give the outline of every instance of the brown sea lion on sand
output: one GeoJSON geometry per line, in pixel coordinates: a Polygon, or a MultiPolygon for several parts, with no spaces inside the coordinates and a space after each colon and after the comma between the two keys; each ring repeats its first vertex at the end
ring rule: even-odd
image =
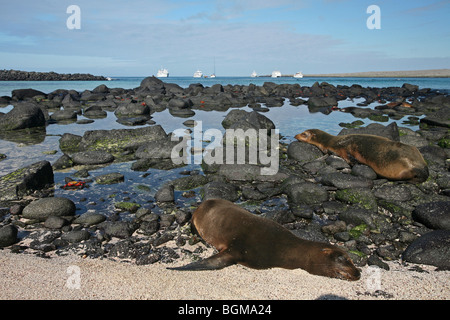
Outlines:
{"type": "Polygon", "coordinates": [[[364,134],[352,134],[340,136],[334,136],[318,129],[309,129],[295,136],[296,139],[316,146],[324,152],[331,151],[342,158],[349,163],[354,159],[361,163],[368,165],[380,176],[392,180],[401,180],[416,183],[425,181],[429,176],[428,168],[422,155],[416,147],[393,141],[386,138],[374,135],[364,134]]]}
{"type": "Polygon", "coordinates": [[[209,258],[183,266],[169,269],[182,270],[209,270],[220,269],[235,264],[239,264],[256,269],[264,269],[276,267],[290,269],[302,268],[312,274],[348,280],[359,280],[360,272],[353,264],[346,252],[337,247],[324,243],[310,241],[299,238],[282,226],[271,220],[257,216],[229,201],[220,199],[211,199],[203,202],[195,211],[192,218],[192,225],[201,237],[208,243],[214,246],[219,252],[209,258]]]}

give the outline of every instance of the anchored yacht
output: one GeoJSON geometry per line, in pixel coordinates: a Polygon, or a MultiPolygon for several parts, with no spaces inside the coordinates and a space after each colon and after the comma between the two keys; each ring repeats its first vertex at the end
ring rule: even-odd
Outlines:
{"type": "Polygon", "coordinates": [[[160,69],[159,69],[157,73],[157,77],[168,77],[169,75],[169,73],[167,69],[163,68],[162,68],[160,69]]]}
{"type": "Polygon", "coordinates": [[[194,73],[193,77],[196,78],[201,78],[203,75],[202,71],[198,70],[194,73]]]}
{"type": "Polygon", "coordinates": [[[272,78],[276,78],[281,77],[281,72],[279,71],[273,71],[271,76],[272,78]]]}

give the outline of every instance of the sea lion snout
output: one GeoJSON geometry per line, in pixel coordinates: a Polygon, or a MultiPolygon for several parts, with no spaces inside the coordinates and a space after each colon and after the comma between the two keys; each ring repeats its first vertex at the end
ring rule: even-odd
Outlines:
{"type": "Polygon", "coordinates": [[[299,141],[301,141],[306,142],[310,140],[311,136],[311,132],[308,130],[305,131],[296,135],[297,136],[293,137],[299,141]]]}
{"type": "Polygon", "coordinates": [[[352,261],[346,252],[340,249],[331,247],[332,248],[328,247],[321,250],[321,253],[326,262],[322,265],[328,265],[329,267],[324,270],[322,270],[324,274],[323,275],[333,278],[343,279],[344,280],[355,281],[360,279],[361,273],[359,269],[355,267],[352,261]]]}
{"type": "Polygon", "coordinates": [[[341,269],[337,270],[337,273],[336,278],[344,280],[355,281],[359,280],[361,275],[361,273],[359,269],[352,265],[353,266],[341,266],[341,269]]]}

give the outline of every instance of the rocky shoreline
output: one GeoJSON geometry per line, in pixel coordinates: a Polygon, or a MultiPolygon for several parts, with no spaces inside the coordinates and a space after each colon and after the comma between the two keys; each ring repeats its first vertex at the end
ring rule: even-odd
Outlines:
{"type": "Polygon", "coordinates": [[[78,73],[72,74],[63,74],[52,72],[33,72],[14,70],[0,70],[0,81],[104,81],[108,79],[102,76],[96,76],[89,74],[82,74],[78,73]]]}
{"type": "Polygon", "coordinates": [[[408,84],[401,87],[377,88],[364,88],[360,86],[334,86],[327,83],[317,83],[310,87],[266,82],[263,86],[215,85],[209,88],[197,83],[185,89],[149,76],[135,89],[108,88],[104,84],[91,91],[58,90],[48,94],[30,89],[14,90],[11,97],[2,97],[0,103],[13,104],[15,109],[6,114],[0,114],[0,130],[5,134],[66,121],[76,121],[79,114],[89,115],[94,120],[105,116],[105,111],[114,111],[118,121],[125,121],[129,125],[147,123],[152,125],[135,129],[98,130],[86,131],[82,137],[67,133],[60,138],[60,148],[65,154],[53,164],[43,161],[0,177],[0,247],[18,253],[34,253],[46,257],[74,252],[85,257],[130,261],[139,265],[157,262],[171,262],[180,258],[195,259],[205,249],[191,233],[189,219],[196,205],[183,205],[178,198],[202,200],[217,197],[239,203],[254,213],[275,220],[299,236],[312,240],[330,242],[346,249],[358,266],[371,265],[388,268],[385,261],[402,260],[406,262],[431,265],[442,271],[450,269],[450,214],[449,133],[450,97],[442,93],[408,84]],[[78,176],[83,171],[83,180],[95,189],[107,184],[121,183],[126,177],[118,172],[93,177],[88,174],[91,166],[107,166],[112,163],[131,161],[131,169],[141,172],[145,180],[148,168],[175,169],[169,155],[174,145],[169,134],[151,120],[153,113],[168,109],[173,117],[193,117],[196,109],[225,111],[235,107],[222,122],[223,128],[244,129],[274,129],[274,123],[262,114],[270,108],[282,106],[286,101],[295,106],[307,107],[310,112],[347,112],[360,119],[400,119],[406,116],[421,127],[416,132],[393,123],[387,126],[377,123],[362,127],[355,123],[344,124],[340,134],[357,133],[372,133],[416,146],[424,156],[431,172],[428,180],[418,185],[379,179],[370,167],[358,164],[351,166],[337,156],[324,154],[314,146],[296,141],[279,145],[280,168],[276,175],[266,176],[260,174],[261,165],[241,164],[202,165],[200,170],[183,171],[181,176],[165,183],[148,202],[137,203],[132,200],[116,203],[114,214],[108,216],[91,210],[78,215],[77,203],[64,197],[54,197],[54,172],[76,166],[78,176]],[[350,108],[338,109],[339,100],[365,98],[364,102],[350,108]],[[254,111],[248,112],[238,109],[248,105],[254,111]],[[374,108],[366,108],[373,103],[379,104],[374,108]]]}

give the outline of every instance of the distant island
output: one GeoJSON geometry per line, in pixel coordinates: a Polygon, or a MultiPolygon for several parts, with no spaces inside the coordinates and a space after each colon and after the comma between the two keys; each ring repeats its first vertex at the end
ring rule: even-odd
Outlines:
{"type": "Polygon", "coordinates": [[[450,69],[432,69],[428,70],[424,70],[402,71],[372,71],[366,72],[346,73],[324,74],[317,74],[303,75],[306,77],[362,77],[377,78],[381,77],[392,78],[410,78],[421,77],[442,78],[446,78],[450,77],[450,69]]]}
{"type": "Polygon", "coordinates": [[[82,74],[78,73],[70,74],[61,74],[53,72],[36,72],[32,71],[30,72],[26,71],[12,70],[0,70],[0,81],[99,81],[110,80],[103,76],[96,76],[89,74],[82,74]]]}

